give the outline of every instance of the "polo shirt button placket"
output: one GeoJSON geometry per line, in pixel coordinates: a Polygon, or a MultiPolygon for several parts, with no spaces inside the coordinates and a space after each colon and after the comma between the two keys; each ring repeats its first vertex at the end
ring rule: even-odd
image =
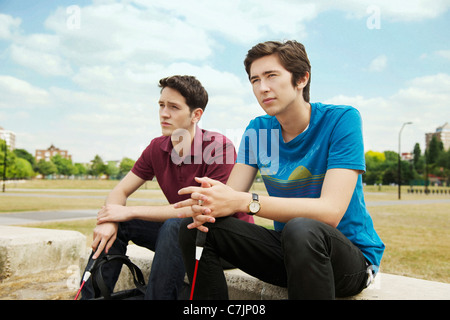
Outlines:
{"type": "Polygon", "coordinates": [[[183,176],[181,171],[182,169],[182,162],[180,162],[177,166],[178,175],[177,173],[178,178],[178,181],[181,183],[183,180],[183,176]]]}

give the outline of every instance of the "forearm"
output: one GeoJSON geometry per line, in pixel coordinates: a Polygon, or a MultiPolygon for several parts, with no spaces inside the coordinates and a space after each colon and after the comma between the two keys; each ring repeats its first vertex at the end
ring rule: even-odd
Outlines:
{"type": "MultiPolygon", "coordinates": [[[[327,199],[321,198],[280,198],[276,197],[260,196],[261,209],[257,214],[257,216],[285,223],[294,218],[301,217],[308,218],[320,221],[332,226],[336,227],[345,212],[334,206],[327,199]]],[[[248,205],[243,204],[242,210],[246,207],[248,212],[248,205]]],[[[250,195],[248,198],[248,203],[252,200],[250,195]]]]}
{"type": "MultiPolygon", "coordinates": [[[[261,209],[256,215],[281,222],[287,222],[292,219],[298,217],[303,217],[318,220],[335,227],[337,226],[345,213],[352,197],[358,176],[358,171],[345,169],[330,169],[325,176],[320,198],[283,198],[267,196],[260,196],[261,209]]],[[[176,209],[191,206],[195,212],[215,218],[232,215],[236,212],[248,212],[248,206],[252,199],[252,194],[243,190],[238,191],[234,189],[229,185],[225,185],[217,181],[205,177],[203,178],[195,178],[198,183],[208,183],[211,187],[206,188],[198,187],[187,187],[180,190],[178,194],[191,194],[191,199],[186,200],[175,204],[176,209]],[[203,206],[195,205],[198,200],[203,200],[203,206]]]]}
{"type": "MultiPolygon", "coordinates": [[[[293,218],[299,217],[303,217],[317,220],[336,227],[339,223],[347,209],[354,191],[359,172],[354,170],[342,169],[331,169],[327,171],[319,198],[282,198],[276,197],[260,196],[261,210],[256,215],[281,222],[286,222],[293,218]]],[[[251,200],[251,196],[248,194],[246,200],[242,194],[240,202],[241,208],[238,210],[245,210],[251,200]]]]}
{"type": "Polygon", "coordinates": [[[127,201],[128,196],[124,193],[121,191],[117,189],[113,189],[108,195],[105,201],[105,205],[108,205],[113,204],[125,206],[127,201]]]}
{"type": "Polygon", "coordinates": [[[191,208],[188,207],[180,209],[176,209],[171,205],[165,205],[161,206],[128,206],[130,212],[129,215],[130,219],[137,219],[149,221],[159,222],[163,222],[169,219],[174,218],[178,218],[178,214],[180,213],[180,210],[187,213],[191,212],[191,208]]]}
{"type": "Polygon", "coordinates": [[[99,211],[97,219],[99,225],[108,222],[122,222],[136,219],[157,222],[162,222],[172,218],[178,218],[178,214],[181,212],[187,214],[191,212],[191,208],[186,207],[181,210],[176,210],[172,205],[154,206],[127,206],[115,204],[110,204],[105,206],[99,211]]]}

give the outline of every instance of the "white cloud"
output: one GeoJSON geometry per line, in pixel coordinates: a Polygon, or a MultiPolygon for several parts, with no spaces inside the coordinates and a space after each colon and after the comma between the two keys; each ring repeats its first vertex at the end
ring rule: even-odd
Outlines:
{"type": "Polygon", "coordinates": [[[437,55],[446,59],[450,60],[450,50],[439,50],[435,52],[437,55]]]}
{"type": "Polygon", "coordinates": [[[138,0],[134,2],[151,10],[163,10],[177,17],[187,25],[196,27],[212,34],[220,34],[230,41],[248,44],[274,34],[284,37],[290,37],[294,35],[298,37],[304,37],[306,34],[303,25],[304,22],[309,21],[316,17],[318,13],[316,6],[313,2],[306,3],[295,1],[287,1],[249,0],[243,1],[235,0],[215,2],[203,0],[189,2],[183,1],[172,1],[156,0],[152,1],[138,0]]]}
{"type": "Polygon", "coordinates": [[[19,18],[14,18],[8,15],[0,13],[0,39],[10,39],[17,31],[21,23],[21,19],[19,18]]]}
{"type": "Polygon", "coordinates": [[[380,72],[384,70],[386,68],[387,64],[387,59],[386,55],[380,55],[371,61],[368,67],[368,71],[373,72],[380,72]]]}
{"type": "Polygon", "coordinates": [[[448,103],[450,99],[450,93],[448,89],[450,85],[450,74],[439,74],[415,78],[408,82],[406,87],[399,90],[393,95],[389,97],[368,98],[361,96],[336,96],[326,101],[334,104],[345,104],[355,106],[360,112],[363,119],[363,127],[366,150],[384,151],[389,150],[398,151],[398,133],[403,123],[410,121],[414,123],[404,128],[402,135],[402,151],[412,151],[415,143],[419,143],[423,151],[425,147],[425,133],[434,132],[435,128],[448,121],[448,103]]]}
{"type": "Polygon", "coordinates": [[[120,64],[125,61],[144,62],[150,59],[157,61],[170,61],[175,59],[194,60],[203,60],[211,54],[210,44],[211,40],[202,29],[195,27],[167,14],[161,10],[139,10],[132,6],[125,3],[99,3],[80,8],[80,29],[69,29],[66,24],[68,16],[65,8],[59,8],[45,20],[46,27],[54,32],[61,38],[62,53],[72,61],[85,65],[104,63],[120,64]]]}
{"type": "Polygon", "coordinates": [[[6,75],[0,75],[0,96],[2,97],[0,100],[0,108],[31,108],[34,106],[41,106],[46,105],[49,101],[49,95],[47,91],[40,88],[34,86],[27,82],[17,78],[6,75]]]}
{"type": "Polygon", "coordinates": [[[16,62],[21,65],[29,68],[43,75],[54,76],[66,76],[72,74],[72,70],[71,66],[58,55],[34,50],[21,46],[13,44],[10,48],[11,58],[16,62]]]}
{"type": "Polygon", "coordinates": [[[320,1],[318,5],[324,11],[333,8],[346,12],[349,18],[363,18],[368,17],[367,8],[372,7],[378,7],[381,19],[386,19],[392,21],[422,21],[422,20],[435,18],[444,13],[450,8],[450,3],[446,0],[438,0],[434,1],[420,0],[396,1],[388,0],[380,0],[376,1],[370,0],[343,0],[339,1],[330,0],[326,1],[320,1]]]}

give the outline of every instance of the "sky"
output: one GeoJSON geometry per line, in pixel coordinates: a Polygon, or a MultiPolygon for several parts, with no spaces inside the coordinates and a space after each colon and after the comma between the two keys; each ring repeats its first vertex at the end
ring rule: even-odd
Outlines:
{"type": "Polygon", "coordinates": [[[252,118],[264,114],[254,96],[242,63],[248,50],[257,43],[269,40],[297,40],[305,45],[311,64],[311,102],[351,105],[360,111],[363,121],[363,132],[366,151],[398,151],[399,130],[405,122],[413,122],[402,130],[401,152],[412,151],[416,142],[425,150],[425,134],[450,121],[450,0],[367,1],[359,0],[294,1],[242,0],[213,1],[209,0],[72,0],[46,1],[24,0],[0,0],[0,126],[16,133],[16,146],[34,154],[36,149],[46,149],[52,144],[61,149],[68,150],[74,162],[88,162],[98,155],[105,161],[128,157],[136,160],[152,139],[161,135],[158,113],[159,79],[176,74],[197,76],[209,93],[209,102],[200,124],[202,128],[222,132],[238,145],[243,131],[252,118]]]}

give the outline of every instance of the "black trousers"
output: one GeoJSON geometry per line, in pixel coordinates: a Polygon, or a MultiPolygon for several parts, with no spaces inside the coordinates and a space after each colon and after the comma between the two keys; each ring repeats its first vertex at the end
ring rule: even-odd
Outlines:
{"type": "MultiPolygon", "coordinates": [[[[362,291],[365,287],[367,279],[367,266],[365,258],[359,248],[354,245],[337,229],[315,220],[303,218],[296,218],[289,221],[281,232],[271,230],[233,218],[229,217],[218,219],[212,224],[208,224],[209,230],[201,259],[199,263],[194,294],[194,299],[228,299],[228,291],[220,257],[247,273],[265,282],[288,288],[288,299],[331,299],[354,295],[362,291]]],[[[192,222],[192,218],[187,218],[182,221],[180,231],[180,245],[182,250],[185,267],[190,281],[192,281],[195,265],[195,242],[197,229],[189,230],[186,226],[192,222]]]]}

